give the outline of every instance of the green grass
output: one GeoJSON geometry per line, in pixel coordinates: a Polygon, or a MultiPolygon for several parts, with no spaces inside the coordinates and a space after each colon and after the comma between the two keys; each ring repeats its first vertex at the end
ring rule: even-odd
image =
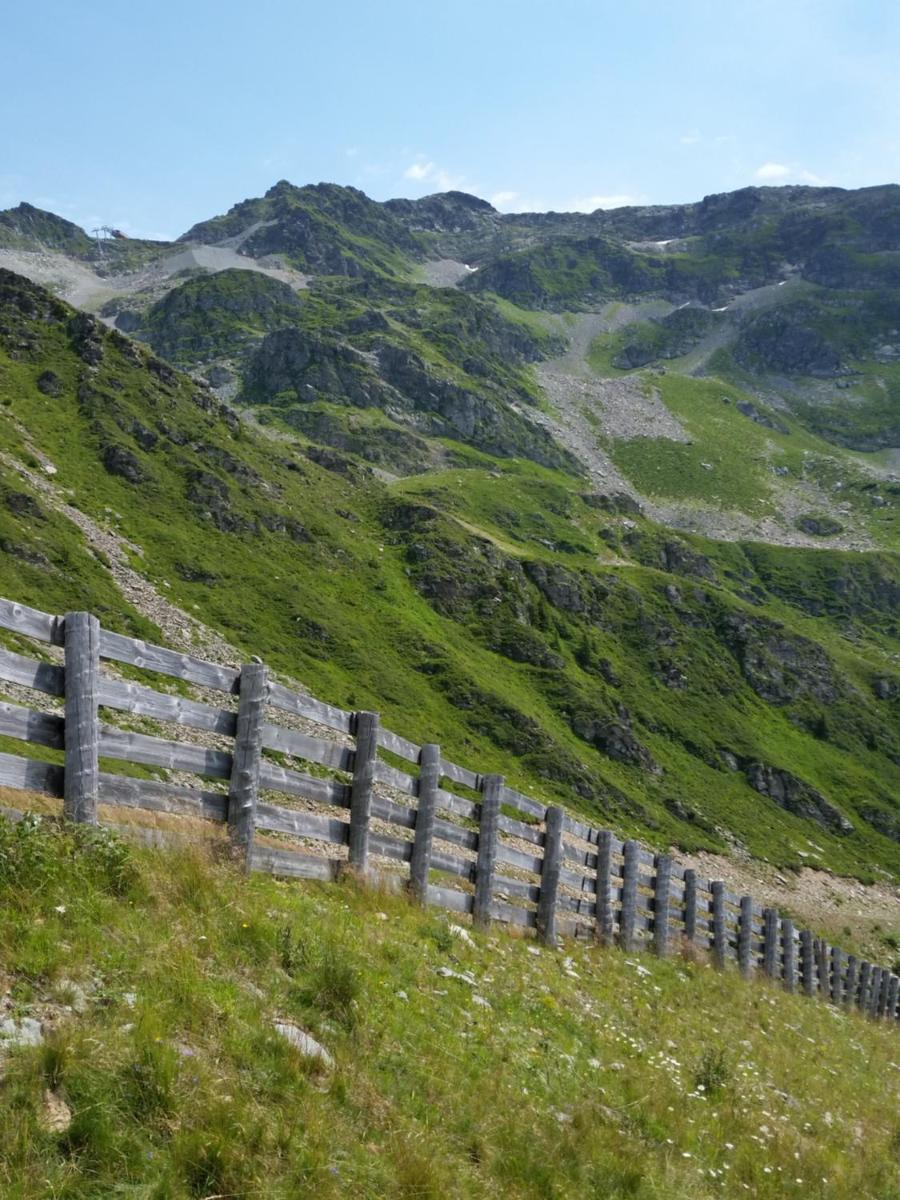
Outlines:
{"type": "Polygon", "coordinates": [[[9,1054],[0,1091],[0,1189],[8,1200],[83,1200],[120,1195],[156,1200],[285,1200],[299,1196],[460,1200],[471,1198],[691,1200],[737,1196],[894,1200],[900,1195],[897,1030],[693,961],[647,957],[574,945],[541,950],[498,929],[463,940],[442,913],[352,885],[297,885],[244,875],[204,854],[131,850],[108,835],[0,823],[0,948],[13,1017],[56,1015],[44,1045],[9,1054]],[[292,1022],[317,1038],[336,1059],[331,1072],[300,1056],[272,1029],[274,1019],[292,1022]],[[69,1106],[70,1124],[53,1132],[44,1122],[48,1094],[69,1106]],[[471,976],[475,986],[436,973],[443,967],[471,976]],[[83,1012],[65,1011],[81,992],[83,1012]]]}

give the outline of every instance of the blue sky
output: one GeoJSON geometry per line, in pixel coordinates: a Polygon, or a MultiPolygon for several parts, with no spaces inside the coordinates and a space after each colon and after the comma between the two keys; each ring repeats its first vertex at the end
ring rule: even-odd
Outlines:
{"type": "Polygon", "coordinates": [[[819,182],[850,187],[900,181],[900,4],[897,0],[528,0],[252,0],[125,0],[117,5],[106,0],[9,6],[4,16],[4,67],[0,103],[0,208],[27,200],[91,227],[102,222],[142,236],[171,236],[284,178],[300,183],[328,180],[358,186],[377,199],[459,188],[484,196],[502,209],[590,209],[626,203],[681,202],[755,183],[819,182]]]}

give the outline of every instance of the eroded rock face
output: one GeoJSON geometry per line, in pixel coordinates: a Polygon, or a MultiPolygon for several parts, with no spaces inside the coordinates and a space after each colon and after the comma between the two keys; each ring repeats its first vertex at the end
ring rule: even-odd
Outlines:
{"type": "Polygon", "coordinates": [[[134,454],[125,447],[111,443],[103,451],[103,465],[109,473],[123,478],[134,485],[140,483],[146,478],[138,460],[134,454]]]}
{"type": "Polygon", "coordinates": [[[820,333],[805,323],[803,314],[799,311],[784,312],[776,310],[761,314],[748,323],[738,340],[735,349],[735,358],[740,364],[749,368],[760,366],[764,369],[784,374],[831,378],[840,373],[842,366],[839,354],[820,333]]]}
{"type": "Polygon", "coordinates": [[[815,788],[787,771],[761,762],[750,762],[746,769],[747,781],[756,791],[770,799],[783,809],[805,819],[811,820],[830,832],[842,835],[852,833],[854,828],[851,822],[815,788]]]}
{"type": "Polygon", "coordinates": [[[724,622],[723,635],[725,642],[737,660],[744,678],[758,695],[771,704],[784,705],[804,697],[808,697],[829,705],[837,699],[839,689],[832,663],[821,646],[784,630],[771,621],[731,614],[724,622]]]}

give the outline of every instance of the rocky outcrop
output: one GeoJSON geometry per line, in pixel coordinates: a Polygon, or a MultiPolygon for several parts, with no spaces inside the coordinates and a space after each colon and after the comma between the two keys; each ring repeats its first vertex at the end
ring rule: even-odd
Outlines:
{"type": "Polygon", "coordinates": [[[816,789],[784,769],[780,769],[761,762],[751,762],[746,769],[746,776],[750,786],[785,810],[797,816],[814,822],[831,833],[846,835],[853,832],[854,827],[850,821],[816,789]]]}
{"type": "Polygon", "coordinates": [[[374,373],[370,362],[363,354],[346,344],[296,328],[283,328],[266,336],[250,358],[244,374],[244,399],[258,403],[303,403],[324,399],[334,403],[364,408],[388,406],[395,398],[374,373]]]}
{"type": "Polygon", "coordinates": [[[831,379],[839,374],[842,366],[840,354],[817,329],[806,321],[804,309],[776,309],[764,312],[752,319],[743,329],[734,348],[734,357],[739,364],[751,370],[756,369],[789,375],[803,375],[831,379]]]}
{"type": "Polygon", "coordinates": [[[723,640],[737,660],[744,678],[757,694],[769,703],[780,706],[802,699],[812,699],[826,705],[833,703],[838,697],[840,689],[831,660],[821,646],[785,630],[773,622],[732,613],[724,620],[722,630],[723,640]]]}

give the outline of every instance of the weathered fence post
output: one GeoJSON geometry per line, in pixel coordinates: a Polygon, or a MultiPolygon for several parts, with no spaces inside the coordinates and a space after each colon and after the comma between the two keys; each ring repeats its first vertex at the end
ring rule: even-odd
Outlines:
{"type": "Polygon", "coordinates": [[[266,666],[256,663],[242,665],[239,681],[239,696],[232,770],[229,785],[227,817],[230,836],[235,847],[240,849],[249,867],[254,840],[260,769],[262,757],[262,729],[268,695],[268,675],[266,666]]]}
{"type": "Polygon", "coordinates": [[[888,996],[888,1004],[887,1015],[889,1019],[894,1020],[898,1019],[898,996],[900,996],[900,978],[892,974],[891,978],[888,996]]]}
{"type": "Polygon", "coordinates": [[[803,992],[810,997],[814,995],[815,989],[813,952],[813,936],[811,930],[805,929],[800,932],[800,966],[803,992]]]}
{"type": "Polygon", "coordinates": [[[99,726],[98,705],[100,624],[96,617],[84,612],[72,612],[65,615],[64,632],[65,659],[64,794],[63,816],[74,822],[96,824],[99,783],[99,726]]]}
{"type": "Polygon", "coordinates": [[[749,978],[752,972],[752,943],[753,901],[751,896],[742,896],[740,903],[740,917],[738,941],[738,956],[740,972],[744,978],[749,978]]]}
{"type": "Polygon", "coordinates": [[[683,904],[684,938],[692,947],[696,940],[697,894],[697,888],[696,871],[692,869],[686,869],[684,875],[684,897],[683,904]]]}
{"type": "Polygon", "coordinates": [[[612,833],[608,830],[602,830],[598,832],[597,851],[596,904],[596,932],[599,943],[605,946],[611,945],[613,940],[613,908],[611,900],[612,860],[612,833]]]}
{"type": "Polygon", "coordinates": [[[430,743],[422,746],[419,758],[419,777],[417,791],[418,798],[413,847],[410,868],[410,888],[414,896],[422,903],[426,902],[432,848],[438,787],[441,773],[441,757],[439,744],[430,743]]]}
{"type": "Polygon", "coordinates": [[[856,1003],[856,995],[857,991],[859,963],[858,959],[855,955],[849,954],[847,961],[847,970],[844,991],[844,1005],[851,1006],[856,1003]]]}
{"type": "Polygon", "coordinates": [[[783,985],[786,991],[791,992],[795,991],[795,958],[794,925],[793,920],[785,917],[782,922],[783,985]]]}
{"type": "Polygon", "coordinates": [[[368,870],[371,807],[376,764],[379,726],[379,713],[358,710],[355,715],[354,726],[356,745],[350,803],[349,849],[349,866],[360,875],[365,875],[368,870]]]}
{"type": "Polygon", "coordinates": [[[843,952],[839,947],[831,946],[831,1000],[836,1005],[840,1005],[842,1001],[842,990],[843,980],[842,976],[843,968],[843,952]]]}
{"type": "Polygon", "coordinates": [[[656,883],[654,895],[654,948],[657,955],[664,958],[669,954],[669,932],[671,893],[672,859],[670,855],[658,855],[656,859],[656,883]]]}
{"type": "Polygon", "coordinates": [[[857,1004],[860,1011],[864,1013],[867,1011],[869,996],[869,985],[872,969],[871,964],[867,961],[863,961],[860,968],[859,985],[857,1004]]]}
{"type": "Polygon", "coordinates": [[[885,1015],[887,1008],[888,991],[890,982],[890,972],[883,967],[880,972],[880,984],[877,1002],[875,1009],[875,1015],[880,1018],[885,1015]]]}
{"type": "Polygon", "coordinates": [[[870,1017],[875,1015],[876,1010],[880,984],[880,968],[876,965],[872,965],[870,971],[868,986],[868,992],[865,1011],[870,1017]]]}
{"type": "Polygon", "coordinates": [[[713,959],[715,966],[721,969],[725,966],[727,951],[727,936],[725,902],[725,885],[723,881],[711,881],[713,924],[713,959]]]}
{"type": "Polygon", "coordinates": [[[774,908],[768,907],[764,909],[764,970],[767,977],[773,979],[777,977],[778,935],[778,914],[774,908]]]}
{"type": "Polygon", "coordinates": [[[829,963],[830,957],[830,948],[825,938],[818,938],[815,942],[815,947],[817,967],[818,989],[822,998],[827,999],[830,994],[829,963]]]}
{"type": "Polygon", "coordinates": [[[562,839],[564,810],[556,805],[547,809],[543,860],[536,923],[539,938],[548,945],[554,945],[556,940],[556,910],[562,861],[562,839]]]}
{"type": "Polygon", "coordinates": [[[623,883],[620,919],[620,944],[623,949],[629,952],[635,950],[638,880],[640,861],[640,844],[634,840],[627,840],[623,847],[623,883]]]}
{"type": "Polygon", "coordinates": [[[503,775],[490,774],[483,777],[475,881],[475,892],[473,902],[473,923],[483,928],[490,924],[497,844],[500,806],[504,782],[503,775]]]}

